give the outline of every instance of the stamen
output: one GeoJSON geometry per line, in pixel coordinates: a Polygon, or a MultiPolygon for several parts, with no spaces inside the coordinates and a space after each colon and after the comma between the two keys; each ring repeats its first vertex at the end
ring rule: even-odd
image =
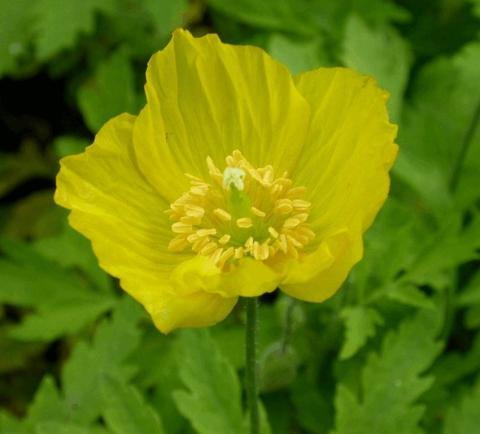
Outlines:
{"type": "Polygon", "coordinates": [[[253,224],[251,218],[245,217],[244,218],[240,218],[236,220],[236,223],[239,228],[247,229],[253,226],[253,224]]]}
{"type": "Polygon", "coordinates": [[[226,211],[222,209],[218,208],[213,211],[213,212],[217,217],[226,222],[231,220],[232,218],[230,214],[226,211]]]}
{"type": "Polygon", "coordinates": [[[257,216],[262,218],[266,216],[266,213],[253,206],[251,208],[252,213],[256,215],[257,216]]]}
{"type": "Polygon", "coordinates": [[[308,224],[311,203],[303,198],[307,190],[301,186],[293,186],[286,171],[280,176],[276,176],[274,166],[254,167],[237,149],[225,158],[226,166],[222,172],[209,156],[205,160],[210,178],[206,181],[192,174],[184,174],[190,181],[190,189],[180,196],[165,212],[172,221],[171,229],[174,235],[167,248],[173,252],[181,252],[187,248],[197,254],[209,257],[220,269],[237,265],[246,255],[260,261],[275,261],[276,257],[298,258],[305,246],[315,238],[315,233],[308,224]]]}
{"type": "Polygon", "coordinates": [[[173,224],[172,224],[171,228],[174,233],[180,233],[178,234],[185,233],[189,233],[193,231],[192,225],[181,222],[177,222],[173,224]]]}
{"type": "Polygon", "coordinates": [[[231,237],[230,235],[226,234],[224,234],[219,240],[218,242],[223,245],[228,243],[230,241],[231,237]]]}

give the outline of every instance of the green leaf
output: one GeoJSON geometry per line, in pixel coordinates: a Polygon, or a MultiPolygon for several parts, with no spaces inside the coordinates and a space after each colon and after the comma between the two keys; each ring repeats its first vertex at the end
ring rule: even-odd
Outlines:
{"type": "Polygon", "coordinates": [[[102,382],[102,387],[104,404],[104,408],[102,413],[108,427],[115,434],[164,434],[165,432],[158,414],[147,404],[142,396],[136,388],[128,385],[113,378],[106,376],[102,382]]]}
{"type": "Polygon", "coordinates": [[[207,0],[207,4],[219,12],[237,21],[256,27],[272,30],[283,30],[287,29],[291,32],[303,35],[311,34],[314,30],[314,27],[309,16],[305,12],[305,0],[267,0],[263,1],[251,0],[239,0],[232,2],[229,0],[207,0]]]}
{"type": "Polygon", "coordinates": [[[348,359],[358,352],[366,343],[369,338],[374,336],[376,332],[376,325],[383,325],[383,319],[375,309],[359,305],[344,308],[341,312],[340,315],[345,324],[345,339],[339,354],[340,359],[348,359]]]}
{"type": "Polygon", "coordinates": [[[457,303],[459,306],[480,305],[480,272],[477,272],[465,288],[457,297],[457,303]]]}
{"type": "Polygon", "coordinates": [[[480,381],[478,381],[476,385],[472,389],[470,393],[466,395],[458,405],[454,404],[454,406],[449,410],[445,421],[444,434],[477,434],[480,424],[480,381]]]}
{"type": "Polygon", "coordinates": [[[269,52],[273,57],[287,66],[293,74],[297,74],[326,65],[328,63],[326,54],[323,49],[322,40],[319,38],[312,39],[305,41],[294,41],[289,38],[279,34],[274,34],[270,37],[269,44],[269,52]]]}
{"type": "MultiPolygon", "coordinates": [[[[411,103],[406,107],[399,132],[400,153],[394,171],[406,183],[415,190],[426,206],[439,212],[439,220],[444,218],[445,210],[451,208],[453,200],[450,191],[452,177],[468,130],[475,121],[474,116],[479,103],[477,83],[480,72],[480,43],[475,43],[467,46],[452,58],[438,58],[423,67],[415,81],[411,91],[413,95],[411,103]],[[441,109],[445,104],[448,100],[448,110],[441,109]]],[[[478,131],[473,138],[461,167],[457,197],[460,205],[467,206],[478,198],[478,184],[480,180],[480,135],[478,131]]]]}
{"type": "Polygon", "coordinates": [[[48,422],[57,421],[59,422],[68,421],[69,414],[68,409],[60,396],[56,386],[54,380],[51,376],[47,375],[43,378],[28,411],[28,420],[29,424],[35,425],[42,422],[48,422]]]}
{"type": "Polygon", "coordinates": [[[91,34],[94,30],[96,13],[100,11],[107,12],[114,8],[114,4],[113,0],[36,0],[33,4],[32,13],[36,21],[35,28],[37,36],[36,41],[37,55],[40,60],[47,60],[64,49],[70,48],[75,45],[80,34],[91,34]]]}
{"type": "Polygon", "coordinates": [[[31,28],[31,18],[28,13],[28,9],[32,2],[29,0],[18,0],[14,1],[6,0],[0,0],[0,77],[6,74],[15,72],[21,57],[25,55],[28,50],[28,42],[32,35],[31,28]]]}
{"type": "Polygon", "coordinates": [[[416,403],[420,395],[432,385],[433,378],[420,376],[431,364],[442,347],[435,339],[439,323],[435,316],[421,312],[413,319],[407,319],[400,326],[397,331],[387,334],[383,341],[381,352],[370,354],[362,371],[362,386],[361,397],[354,393],[342,383],[338,384],[336,399],[336,434],[369,434],[373,433],[392,434],[406,434],[421,433],[418,423],[424,410],[422,406],[416,403]]]}
{"type": "Polygon", "coordinates": [[[408,45],[394,28],[388,26],[375,28],[371,28],[357,16],[351,16],[347,21],[343,46],[343,52],[342,59],[346,66],[353,68],[362,73],[371,75],[377,79],[381,87],[385,88],[391,95],[388,105],[391,117],[395,120],[399,119],[402,107],[402,101],[409,74],[411,54],[408,45]]]}
{"type": "Polygon", "coordinates": [[[45,423],[38,424],[35,431],[35,434],[108,434],[104,429],[97,427],[85,427],[71,423],[43,422],[45,423]]]}
{"type": "Polygon", "coordinates": [[[221,353],[210,336],[207,330],[189,330],[182,333],[180,340],[179,356],[178,360],[180,376],[188,390],[179,390],[174,393],[174,399],[181,413],[187,417],[197,432],[203,434],[221,433],[226,434],[246,434],[244,419],[241,402],[241,390],[237,375],[233,368],[227,360],[221,353]]]}
{"type": "Polygon", "coordinates": [[[78,103],[85,121],[90,130],[96,133],[105,122],[109,119],[124,112],[136,113],[139,107],[139,99],[134,90],[134,79],[132,67],[126,50],[120,49],[99,65],[92,78],[83,84],[78,91],[78,103]]]}
{"type": "Polygon", "coordinates": [[[129,297],[125,296],[114,310],[112,319],[105,319],[99,326],[91,344],[84,342],[79,343],[74,349],[62,372],[62,381],[65,398],[68,407],[72,409],[71,420],[86,423],[91,422],[101,414],[102,397],[98,390],[99,385],[104,377],[108,375],[123,379],[129,379],[133,373],[132,367],[127,363],[127,359],[137,347],[140,341],[140,332],[137,327],[137,323],[144,311],[133,301],[129,297]]]}
{"type": "Polygon", "coordinates": [[[112,280],[99,266],[98,261],[93,252],[90,241],[73,229],[65,222],[62,232],[56,236],[43,238],[34,242],[33,246],[40,254],[65,268],[73,268],[82,270],[91,282],[99,289],[108,293],[113,289],[112,280]]]}
{"type": "Polygon", "coordinates": [[[0,240],[0,249],[8,256],[4,259],[0,259],[0,274],[3,283],[0,289],[0,301],[21,306],[33,307],[37,310],[25,318],[24,322],[11,328],[10,335],[18,339],[29,340],[51,340],[63,335],[76,333],[92,321],[98,316],[112,307],[116,299],[111,295],[106,295],[92,290],[74,275],[37,253],[31,246],[22,243],[4,240],[0,240]]]}
{"type": "Polygon", "coordinates": [[[0,246],[7,252],[11,260],[0,260],[0,271],[4,284],[0,290],[0,300],[18,305],[35,307],[38,311],[26,317],[25,321],[11,329],[11,335],[19,339],[32,340],[47,340],[54,339],[61,335],[75,333],[113,305],[115,299],[110,296],[99,294],[84,287],[75,277],[67,273],[61,268],[36,253],[29,246],[16,243],[3,241],[0,246]]]}
{"type": "Polygon", "coordinates": [[[386,292],[387,297],[398,302],[408,305],[420,308],[429,309],[435,309],[435,305],[431,298],[429,297],[422,291],[413,284],[397,283],[399,284],[393,284],[386,292]]]}

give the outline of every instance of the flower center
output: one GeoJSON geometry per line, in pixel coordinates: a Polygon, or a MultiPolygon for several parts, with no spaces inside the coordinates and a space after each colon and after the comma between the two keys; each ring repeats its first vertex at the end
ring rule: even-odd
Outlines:
{"type": "Polygon", "coordinates": [[[255,168],[236,150],[226,158],[226,167],[223,173],[217,168],[210,157],[206,158],[210,177],[209,182],[189,174],[185,175],[190,179],[191,188],[170,205],[168,213],[173,223],[171,227],[175,235],[168,247],[170,251],[181,252],[188,248],[198,254],[210,257],[219,268],[233,264],[246,255],[260,261],[265,261],[278,256],[298,258],[299,252],[316,236],[307,223],[311,203],[303,199],[306,188],[299,186],[292,186],[292,182],[285,173],[276,178],[272,166],[255,168]]]}

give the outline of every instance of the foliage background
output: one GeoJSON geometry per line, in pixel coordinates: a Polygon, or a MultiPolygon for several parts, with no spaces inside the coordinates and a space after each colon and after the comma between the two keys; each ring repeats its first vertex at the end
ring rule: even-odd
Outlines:
{"type": "Polygon", "coordinates": [[[164,337],[155,330],[141,308],[121,293],[115,282],[99,269],[88,242],[66,226],[66,213],[51,202],[59,157],[82,151],[105,120],[123,111],[136,113],[143,103],[144,68],[150,55],[165,45],[173,28],[184,26],[199,34],[214,30],[227,42],[260,45],[296,72],[327,65],[346,65],[373,75],[391,92],[390,112],[400,127],[400,154],[394,169],[391,197],[366,239],[366,258],[356,267],[342,289],[331,301],[318,305],[295,302],[279,294],[262,298],[259,346],[264,414],[263,433],[354,434],[478,434],[480,430],[480,218],[479,211],[480,187],[480,2],[476,0],[192,0],[0,0],[0,434],[246,434],[243,389],[243,311],[241,306],[223,323],[210,329],[181,331],[164,337]]]}

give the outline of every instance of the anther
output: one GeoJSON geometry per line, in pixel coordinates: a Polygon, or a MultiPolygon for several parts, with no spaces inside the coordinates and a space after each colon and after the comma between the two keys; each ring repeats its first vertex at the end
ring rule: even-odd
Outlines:
{"type": "Polygon", "coordinates": [[[224,234],[219,240],[218,242],[223,245],[228,243],[230,241],[231,237],[229,234],[224,234]]]}
{"type": "Polygon", "coordinates": [[[283,228],[290,229],[292,229],[299,225],[301,222],[299,219],[295,218],[289,218],[285,220],[283,224],[283,228]]]}
{"type": "Polygon", "coordinates": [[[251,218],[245,217],[235,220],[238,227],[243,229],[247,229],[253,226],[253,224],[251,218]]]}
{"type": "Polygon", "coordinates": [[[203,237],[211,235],[215,235],[217,232],[218,231],[214,228],[209,228],[211,229],[200,229],[196,231],[196,232],[199,237],[203,237]]]}
{"type": "Polygon", "coordinates": [[[232,218],[230,214],[226,211],[222,209],[218,208],[213,211],[213,212],[217,217],[226,222],[231,220],[232,218]]]}
{"type": "Polygon", "coordinates": [[[192,225],[181,222],[177,222],[173,224],[172,224],[171,228],[174,233],[180,233],[178,234],[185,233],[189,233],[193,231],[192,225]]]}
{"type": "Polygon", "coordinates": [[[279,235],[278,231],[274,228],[269,226],[268,231],[272,236],[272,237],[276,239],[279,235]]]}
{"type": "Polygon", "coordinates": [[[256,215],[257,216],[262,218],[266,216],[266,213],[253,206],[251,208],[252,213],[256,215]]]}

